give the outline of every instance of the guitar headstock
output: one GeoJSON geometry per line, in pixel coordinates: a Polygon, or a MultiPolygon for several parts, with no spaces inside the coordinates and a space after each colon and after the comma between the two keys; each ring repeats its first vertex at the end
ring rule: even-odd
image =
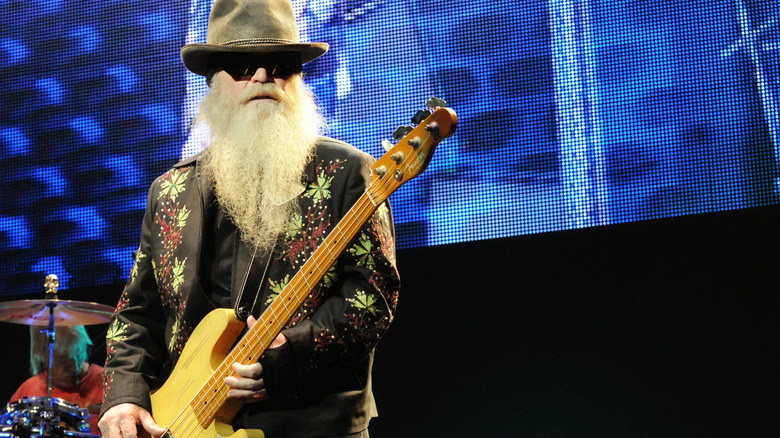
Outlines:
{"type": "Polygon", "coordinates": [[[384,201],[397,187],[420,174],[426,169],[439,142],[453,134],[457,126],[457,114],[451,109],[438,106],[444,103],[441,99],[432,98],[428,102],[429,107],[436,110],[432,112],[425,110],[418,111],[412,121],[417,123],[417,127],[405,126],[399,127],[393,135],[397,139],[401,138],[396,145],[391,147],[372,167],[374,179],[369,190],[373,198],[379,202],[384,201]]]}

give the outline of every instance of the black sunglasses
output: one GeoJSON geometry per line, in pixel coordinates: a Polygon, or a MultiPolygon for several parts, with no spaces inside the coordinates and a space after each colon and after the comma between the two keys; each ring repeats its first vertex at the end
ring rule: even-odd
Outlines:
{"type": "Polygon", "coordinates": [[[235,78],[254,75],[258,68],[264,68],[269,76],[282,77],[286,77],[301,72],[302,68],[299,53],[291,52],[282,52],[264,55],[234,54],[224,54],[216,58],[213,63],[214,67],[218,70],[223,70],[235,78]]]}

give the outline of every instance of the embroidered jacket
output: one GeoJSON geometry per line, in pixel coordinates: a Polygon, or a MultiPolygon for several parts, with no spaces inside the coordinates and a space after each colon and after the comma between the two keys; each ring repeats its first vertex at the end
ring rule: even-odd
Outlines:
{"type": "MultiPolygon", "coordinates": [[[[392,321],[398,297],[399,281],[395,260],[392,219],[388,207],[383,203],[285,326],[289,354],[280,360],[280,375],[288,376],[283,392],[265,402],[250,404],[235,419],[243,427],[261,428],[271,438],[278,433],[308,436],[353,433],[364,429],[376,412],[370,384],[374,348],[392,321]]],[[[108,329],[102,413],[118,403],[131,402],[151,410],[149,392],[161,386],[173,368],[194,327],[213,307],[200,275],[204,233],[209,232],[204,223],[206,208],[214,200],[208,180],[200,176],[199,155],[179,163],[156,180],[150,188],[138,252],[129,278],[108,329]]],[[[293,219],[272,256],[257,304],[262,309],[271,303],[368,186],[372,157],[345,143],[322,137],[306,170],[306,188],[298,197],[301,215],[293,219]]],[[[246,266],[234,259],[233,278],[243,278],[246,266]]],[[[233,281],[230,301],[234,304],[242,282],[233,281]]]]}

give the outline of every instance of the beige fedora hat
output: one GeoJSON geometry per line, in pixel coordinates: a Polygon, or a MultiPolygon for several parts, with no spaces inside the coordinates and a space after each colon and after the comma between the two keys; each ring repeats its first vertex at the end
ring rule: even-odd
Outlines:
{"type": "Polygon", "coordinates": [[[181,51],[181,57],[186,68],[199,75],[206,76],[212,67],[209,59],[216,54],[225,53],[251,53],[300,52],[302,63],[307,63],[323,55],[328,49],[328,43],[300,43],[298,31],[291,0],[215,0],[211,10],[208,25],[206,43],[186,44],[181,51]]]}

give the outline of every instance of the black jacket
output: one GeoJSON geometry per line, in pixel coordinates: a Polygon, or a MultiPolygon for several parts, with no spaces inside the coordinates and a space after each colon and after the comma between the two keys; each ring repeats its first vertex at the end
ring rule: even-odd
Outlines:
{"type": "MultiPolygon", "coordinates": [[[[376,411],[371,388],[371,369],[374,348],[391,323],[398,298],[399,279],[395,264],[392,218],[388,207],[383,203],[294,315],[283,331],[289,341],[282,349],[268,351],[262,359],[269,401],[247,405],[234,419],[237,426],[263,429],[268,438],[279,436],[315,436],[352,433],[365,429],[376,411]]],[[[104,374],[105,396],[101,414],[118,403],[131,402],[150,410],[149,391],[161,386],[173,368],[192,330],[214,306],[203,286],[209,283],[201,278],[201,268],[205,215],[214,198],[208,181],[200,176],[199,156],[180,162],[151,185],[141,236],[141,242],[127,286],[123,292],[107,334],[107,359],[104,374]]],[[[302,216],[293,220],[272,256],[257,305],[261,311],[272,301],[364,191],[370,179],[371,157],[344,143],[322,137],[318,144],[315,157],[306,169],[306,188],[298,199],[302,216]]],[[[233,279],[243,277],[248,263],[236,257],[233,264],[233,279]]],[[[231,304],[235,303],[242,282],[232,281],[231,304]]]]}

